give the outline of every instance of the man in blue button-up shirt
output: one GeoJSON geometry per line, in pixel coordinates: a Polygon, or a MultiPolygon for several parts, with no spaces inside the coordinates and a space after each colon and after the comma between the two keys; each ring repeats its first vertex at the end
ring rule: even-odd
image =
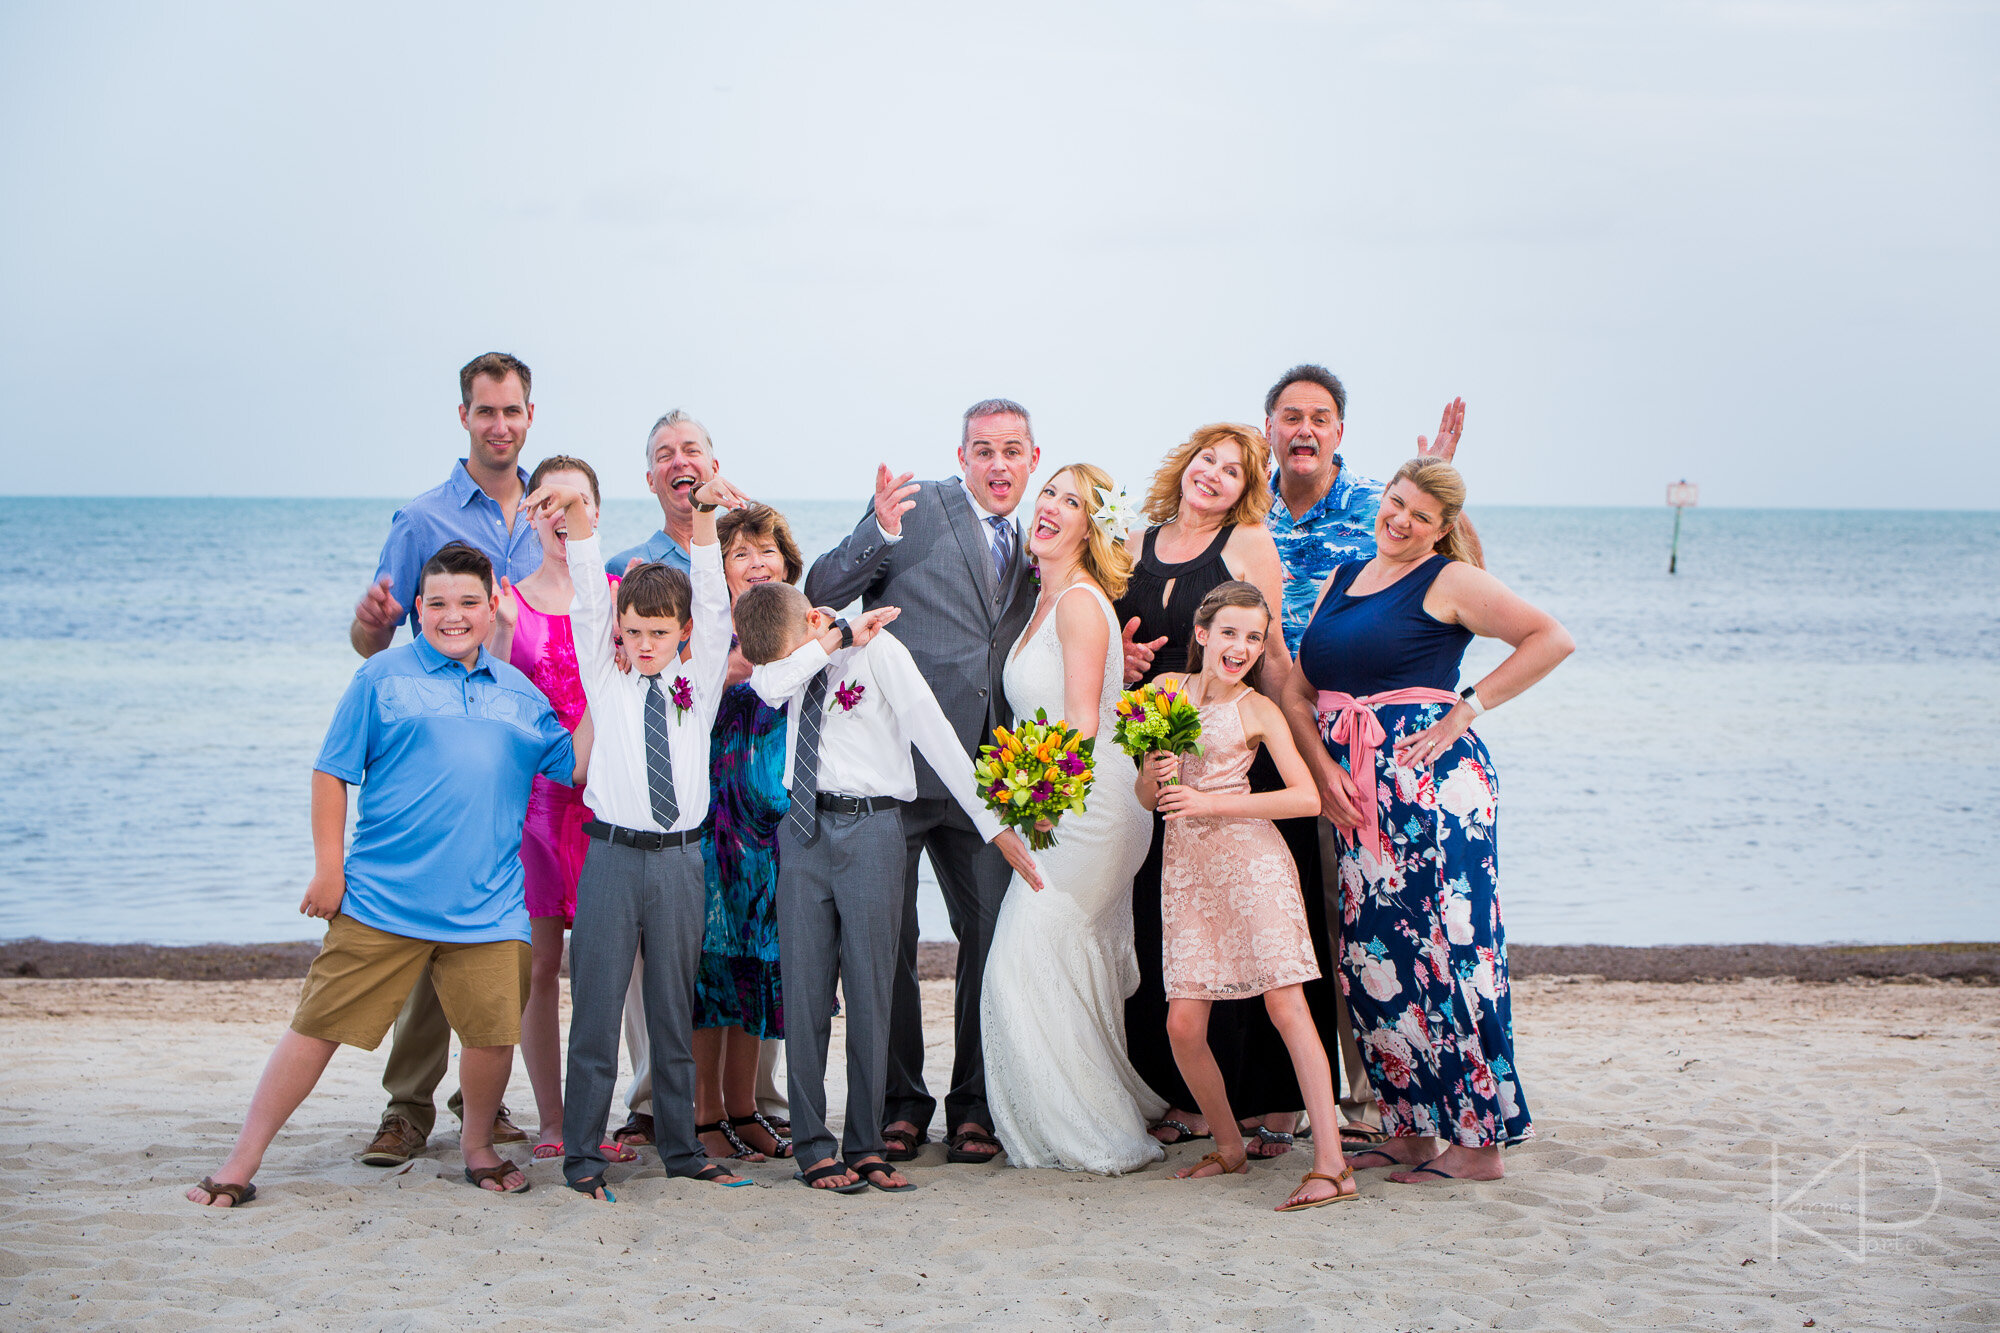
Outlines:
{"type": "MultiPolygon", "coordinates": [[[[1337,564],[1375,556],[1374,529],[1384,487],[1382,482],[1350,472],[1338,451],[1344,430],[1345,390],[1338,378],[1322,366],[1304,364],[1287,371],[1265,396],[1265,431],[1276,464],[1271,483],[1277,498],[1265,521],[1277,545],[1284,572],[1282,623],[1288,649],[1295,657],[1321,585],[1337,564]]],[[[1435,441],[1419,435],[1417,452],[1452,459],[1463,425],[1464,401],[1456,398],[1445,410],[1435,441]]]]}
{"type": "MultiPolygon", "coordinates": [[[[398,625],[407,618],[417,633],[416,598],[420,571],[434,553],[457,540],[487,555],[496,579],[502,575],[517,583],[541,564],[542,546],[530,523],[515,518],[529,476],[518,464],[534,415],[529,367],[509,354],[488,352],[462,367],[459,419],[469,438],[468,452],[444,483],[396,511],[379,560],[376,579],[357,605],[349,639],[357,652],[367,659],[389,648],[398,625]]],[[[376,1166],[400,1165],[422,1149],[435,1122],[434,1092],[449,1067],[450,1030],[427,972],[417,983],[397,1024],[382,1082],[390,1100],[377,1133],[360,1160],[376,1166]]],[[[494,1132],[495,1143],[521,1142],[527,1136],[512,1124],[503,1105],[494,1132]]],[[[455,1091],[449,1105],[454,1114],[461,1114],[462,1094],[455,1091]]]]}
{"type": "Polygon", "coordinates": [[[515,522],[516,508],[525,494],[528,474],[517,465],[533,419],[530,368],[509,354],[489,352],[462,368],[460,422],[469,436],[469,450],[441,485],[420,495],[396,512],[379,561],[375,580],[357,605],[349,639],[357,652],[368,658],[388,647],[398,625],[407,619],[416,632],[415,596],[418,572],[431,555],[452,541],[460,541],[489,556],[496,574],[518,583],[541,564],[541,545],[530,524],[515,522]]]}

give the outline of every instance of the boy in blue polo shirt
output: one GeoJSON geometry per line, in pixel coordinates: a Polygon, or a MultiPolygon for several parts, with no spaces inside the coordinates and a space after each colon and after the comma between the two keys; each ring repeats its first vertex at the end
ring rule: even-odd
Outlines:
{"type": "Polygon", "coordinates": [[[519,856],[520,830],[535,773],[566,783],[584,782],[584,762],[548,702],[525,675],[483,649],[498,610],[490,560],[463,543],[451,543],[424,564],[419,583],[421,637],[373,656],[360,668],[338,706],[312,777],[312,825],[316,868],[299,910],[330,923],[291,1024],[268,1061],[235,1146],[223,1166],[186,1195],[204,1206],[235,1206],[256,1197],[251,1180],[275,1135],[316,1084],[340,1043],[374,1050],[394,1022],[418,976],[429,967],[443,1010],[463,1046],[460,1074],[466,1109],[462,1145],[467,1182],[488,1191],[523,1192],[527,1178],[493,1149],[490,1129],[509,1075],[529,979],[529,933],[519,856]],[[349,784],[362,783],[360,812],[351,848],[342,856],[349,784]]]}

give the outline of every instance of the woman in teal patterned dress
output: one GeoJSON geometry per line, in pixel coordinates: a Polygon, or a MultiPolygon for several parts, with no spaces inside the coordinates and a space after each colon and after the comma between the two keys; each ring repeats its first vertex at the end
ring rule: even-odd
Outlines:
{"type": "MultiPolygon", "coordinates": [[[[756,1110],[755,1091],[759,1040],[782,1038],[784,1025],[775,906],[778,865],[777,829],[789,802],[782,780],[786,743],[786,715],[765,705],[746,682],[729,687],[718,710],[711,741],[711,817],[703,848],[708,891],[707,921],[694,1010],[698,1126],[710,1157],[754,1161],[790,1155],[790,1143],[756,1110]]],[[[731,600],[751,585],[777,580],[796,582],[803,570],[803,560],[784,517],[767,506],[755,505],[726,514],[717,527],[731,600]]]]}

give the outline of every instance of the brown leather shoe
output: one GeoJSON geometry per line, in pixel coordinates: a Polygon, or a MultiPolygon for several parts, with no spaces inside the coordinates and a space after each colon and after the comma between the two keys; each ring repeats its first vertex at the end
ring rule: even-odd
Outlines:
{"type": "Polygon", "coordinates": [[[511,1121],[509,1112],[503,1105],[496,1116],[493,1128],[492,1143],[496,1145],[527,1142],[530,1136],[511,1121]]]}
{"type": "Polygon", "coordinates": [[[426,1143],[426,1136],[403,1116],[391,1114],[384,1116],[376,1136],[359,1158],[363,1164],[380,1167],[401,1166],[422,1151],[426,1143]]]}

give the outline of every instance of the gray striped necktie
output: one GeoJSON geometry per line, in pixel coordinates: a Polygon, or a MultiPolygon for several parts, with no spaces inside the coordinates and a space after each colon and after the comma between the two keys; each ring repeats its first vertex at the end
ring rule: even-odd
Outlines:
{"type": "Polygon", "coordinates": [[[788,817],[805,846],[813,846],[819,835],[817,797],[819,753],[828,674],[823,670],[810,681],[794,723],[797,733],[788,817]]]}
{"type": "Polygon", "coordinates": [[[671,831],[679,816],[671,762],[670,735],[666,713],[666,699],[661,677],[656,674],[650,678],[644,706],[647,753],[647,772],[651,809],[654,817],[664,830],[671,831]]]}

